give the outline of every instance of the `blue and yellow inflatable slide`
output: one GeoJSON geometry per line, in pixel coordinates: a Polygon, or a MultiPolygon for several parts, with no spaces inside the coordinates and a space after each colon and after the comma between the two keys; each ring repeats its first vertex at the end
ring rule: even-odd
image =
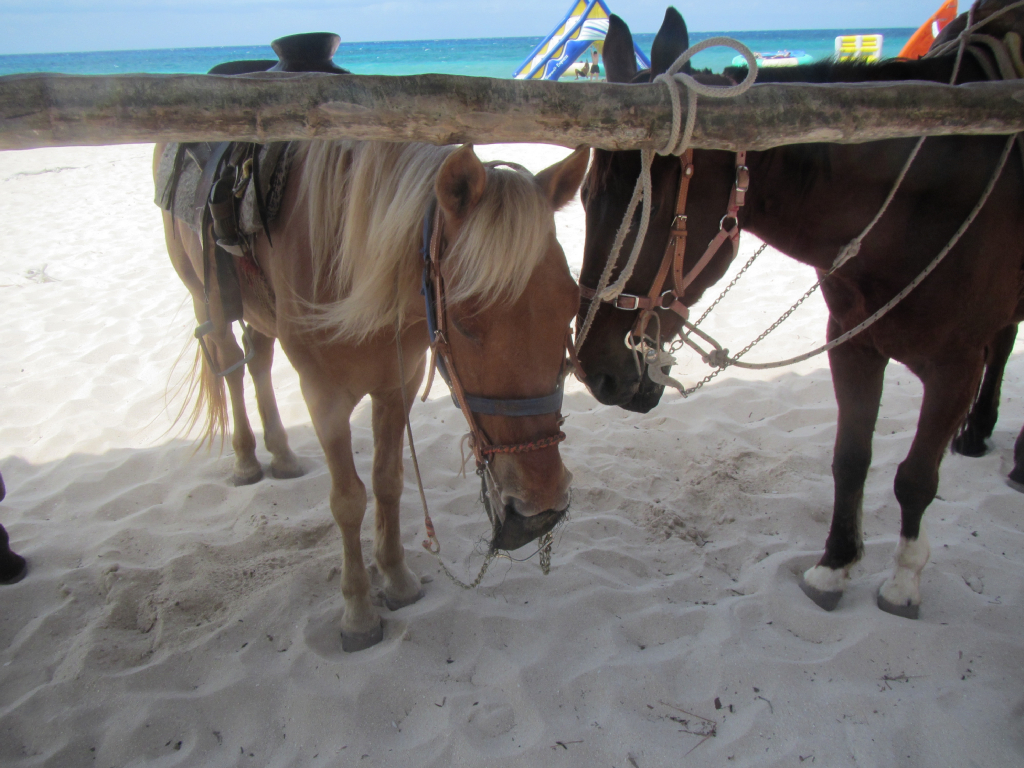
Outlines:
{"type": "MultiPolygon", "coordinates": [[[[557,80],[593,45],[600,53],[608,30],[608,20],[611,13],[604,0],[574,0],[569,12],[555,30],[542,41],[514,73],[514,79],[534,79],[557,80]]],[[[650,68],[650,62],[643,52],[634,44],[639,69],[650,68]]]]}

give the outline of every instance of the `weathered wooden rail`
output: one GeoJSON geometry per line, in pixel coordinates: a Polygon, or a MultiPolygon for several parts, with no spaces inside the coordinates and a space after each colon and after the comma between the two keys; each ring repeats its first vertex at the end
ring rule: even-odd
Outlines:
{"type": "MultiPolygon", "coordinates": [[[[344,75],[262,73],[248,76],[166,75],[75,76],[45,74],[0,76],[0,149],[196,140],[275,140],[343,138],[446,143],[542,142],[567,146],[587,145],[609,149],[660,147],[667,141],[671,119],[670,99],[665,86],[523,81],[440,75],[397,77],[344,75]]],[[[1004,134],[1024,131],[1024,81],[949,86],[922,82],[854,84],[760,84],[736,99],[700,99],[693,145],[701,149],[754,150],[787,144],[819,141],[849,143],[923,135],[1004,134]]]]}

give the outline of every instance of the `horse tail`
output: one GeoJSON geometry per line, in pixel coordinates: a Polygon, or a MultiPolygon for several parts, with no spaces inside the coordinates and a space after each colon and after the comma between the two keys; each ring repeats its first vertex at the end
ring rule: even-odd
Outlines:
{"type": "Polygon", "coordinates": [[[198,426],[200,430],[195,449],[196,453],[205,445],[212,450],[218,434],[220,438],[220,450],[223,450],[228,427],[228,404],[224,379],[216,375],[195,339],[190,341],[183,349],[174,367],[185,357],[190,346],[195,345],[195,356],[190,370],[178,385],[177,392],[183,394],[182,404],[171,427],[181,425],[181,435],[190,435],[198,426]]]}

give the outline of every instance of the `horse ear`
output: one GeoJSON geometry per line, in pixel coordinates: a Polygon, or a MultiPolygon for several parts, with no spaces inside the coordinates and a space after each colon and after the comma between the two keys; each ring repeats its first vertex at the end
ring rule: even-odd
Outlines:
{"type": "Polygon", "coordinates": [[[609,18],[609,25],[603,48],[603,57],[607,82],[630,83],[637,73],[636,60],[633,41],[629,28],[621,18],[613,14],[609,18]]]}
{"type": "Polygon", "coordinates": [[[464,221],[482,198],[486,184],[486,169],[477,157],[471,144],[467,144],[448,156],[440,168],[435,183],[435,192],[439,203],[444,211],[452,218],[459,222],[464,221]]]}
{"type": "MultiPolygon", "coordinates": [[[[689,48],[688,32],[684,19],[674,7],[668,7],[661,28],[657,34],[653,43],[651,52],[652,78],[667,71],[679,56],[689,48]]],[[[692,69],[688,61],[682,68],[683,72],[690,73],[692,69]]]]}
{"type": "Polygon", "coordinates": [[[590,155],[590,148],[582,145],[561,162],[555,164],[537,174],[536,178],[542,189],[555,210],[559,210],[574,197],[586,173],[590,155]]]}

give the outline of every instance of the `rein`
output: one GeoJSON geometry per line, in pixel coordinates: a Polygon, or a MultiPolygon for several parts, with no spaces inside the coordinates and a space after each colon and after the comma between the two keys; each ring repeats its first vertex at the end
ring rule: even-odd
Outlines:
{"type": "MultiPolygon", "coordinates": [[[[556,446],[567,438],[563,431],[542,439],[513,444],[493,444],[478,423],[475,414],[509,417],[525,417],[560,413],[563,400],[565,376],[572,367],[578,368],[570,331],[566,341],[568,361],[564,361],[557,386],[553,394],[536,398],[496,399],[467,394],[458,376],[447,337],[447,309],[441,265],[443,247],[441,211],[434,198],[424,216],[421,254],[423,261],[421,292],[424,297],[429,338],[432,352],[427,380],[422,397],[425,402],[432,385],[434,370],[438,371],[448,386],[455,405],[463,412],[470,429],[468,437],[477,465],[477,473],[481,479],[481,499],[496,536],[501,525],[497,510],[501,509],[500,486],[491,469],[491,457],[498,454],[520,454],[556,446]]],[[[440,558],[441,547],[430,515],[417,459],[410,421],[406,415],[406,430],[423,510],[426,537],[421,545],[437,558],[443,572],[457,586],[469,590],[479,586],[493,559],[500,557],[512,558],[491,546],[475,579],[468,584],[460,580],[440,558]]],[[[539,555],[542,572],[547,575],[550,569],[553,534],[550,530],[539,537],[539,555]]],[[[407,414],[409,405],[406,391],[400,325],[397,317],[395,335],[403,404],[407,414]]],[[[517,170],[526,170],[516,164],[494,162],[486,166],[507,165],[517,170]]]]}

